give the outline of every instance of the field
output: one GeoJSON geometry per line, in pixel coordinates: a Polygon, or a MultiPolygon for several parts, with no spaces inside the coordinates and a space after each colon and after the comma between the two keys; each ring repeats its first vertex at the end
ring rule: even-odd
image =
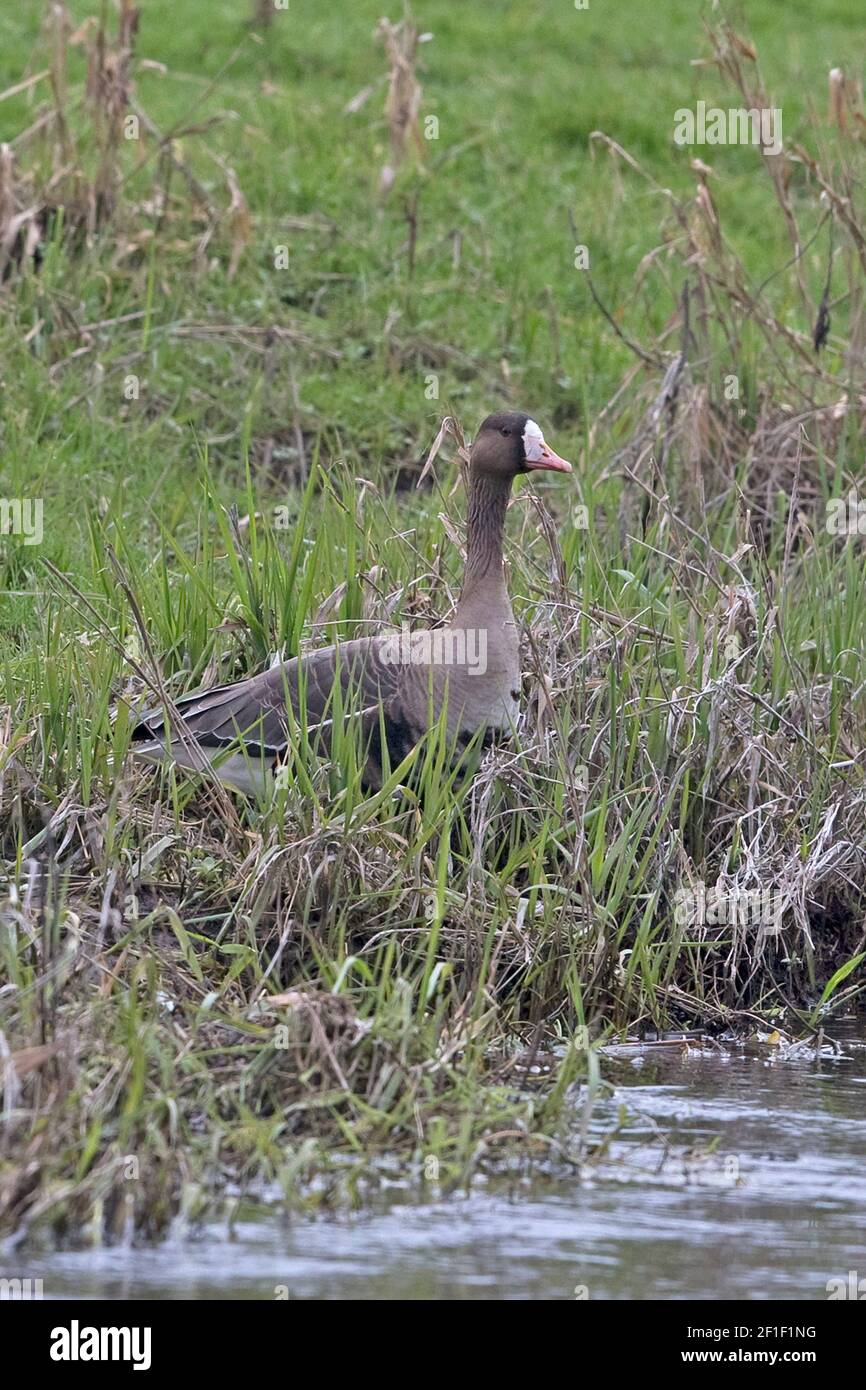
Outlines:
{"type": "Polygon", "coordinates": [[[811,1040],[863,991],[866,890],[865,551],[856,503],[866,422],[863,193],[862,18],[852,0],[779,8],[764,0],[728,17],[677,0],[645,19],[624,6],[418,0],[414,17],[362,0],[347,7],[166,4],[70,5],[9,7],[0,20],[0,518],[0,1043],[7,1113],[0,1159],[0,1227],[15,1238],[152,1236],[223,1206],[229,1194],[279,1190],[290,1207],[359,1202],[389,1172],[445,1189],[519,1158],[582,1169],[599,1153],[588,1129],[610,1039],[675,1029],[811,1040]],[[486,751],[471,776],[452,777],[436,730],[418,751],[414,790],[363,793],[351,729],[327,763],[298,755],[274,796],[255,803],[169,768],[151,773],[126,757],[132,712],[144,699],[234,679],[340,636],[446,617],[460,585],[464,492],[447,442],[422,480],[423,464],[445,414],[471,434],[490,409],[528,410],[576,472],[519,488],[508,518],[508,580],[524,636],[523,710],[518,744],[486,751]],[[742,143],[687,147],[674,141],[677,110],[772,106],[784,117],[779,155],[742,143]],[[737,907],[761,898],[773,911],[757,925],[737,907]]]}

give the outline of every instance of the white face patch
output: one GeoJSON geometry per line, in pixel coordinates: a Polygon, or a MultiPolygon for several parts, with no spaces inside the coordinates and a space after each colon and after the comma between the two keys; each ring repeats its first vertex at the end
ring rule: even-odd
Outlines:
{"type": "Polygon", "coordinates": [[[523,442],[525,458],[530,462],[537,462],[541,460],[544,446],[544,439],[541,429],[534,420],[528,418],[523,435],[523,442]]]}

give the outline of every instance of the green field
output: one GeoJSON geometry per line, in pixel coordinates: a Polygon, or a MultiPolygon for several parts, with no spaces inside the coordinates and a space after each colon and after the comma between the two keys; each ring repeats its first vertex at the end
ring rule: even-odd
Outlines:
{"type": "Polygon", "coordinates": [[[694,4],[638,5],[417,1],[417,118],[395,160],[379,0],[332,8],[302,0],[253,21],[253,4],[143,2],[132,54],[116,51],[117,9],[84,0],[49,21],[33,0],[0,16],[0,297],[0,498],[41,501],[42,537],[0,534],[0,1024],[11,1114],[0,1159],[0,1223],[4,1230],[160,1234],[179,1210],[191,1219],[220,1201],[226,1187],[278,1183],[289,1204],[361,1199],[388,1159],[413,1178],[462,1183],[515,1152],[565,1163],[592,1161],[585,1122],[602,1087],[604,1041],[648,1029],[779,1030],[809,1038],[862,990],[865,892],[864,538],[827,531],[828,507],[862,476],[866,127],[855,79],[865,58],[862,16],[854,0],[811,6],[755,0],[731,20],[760,56],[717,26],[721,66],[694,4]],[[463,501],[457,468],[442,451],[430,486],[413,487],[445,413],[471,433],[490,409],[528,410],[576,473],[519,489],[508,521],[508,580],[524,638],[523,714],[518,745],[486,753],[471,778],[453,779],[435,734],[419,749],[416,790],[364,795],[350,734],[328,762],[297,759],[289,785],[257,805],[175,772],[146,772],[126,758],[131,710],[162,681],[171,694],[240,677],[312,645],[448,615],[460,583],[463,501]],[[679,147],[672,136],[678,108],[740,107],[760,86],[783,115],[784,153],[775,163],[750,146],[679,147]],[[698,884],[776,896],[775,930],[677,917],[677,896],[698,884]],[[842,65],[850,79],[831,120],[827,73],[842,65]],[[823,297],[830,318],[820,352],[812,345],[823,297]]]}

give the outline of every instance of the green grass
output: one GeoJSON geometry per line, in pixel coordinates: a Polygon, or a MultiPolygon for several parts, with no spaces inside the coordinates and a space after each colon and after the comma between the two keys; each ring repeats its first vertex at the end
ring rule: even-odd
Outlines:
{"type": "MultiPolygon", "coordinates": [[[[0,539],[1,1026],[21,1072],[0,1167],[0,1221],[10,1230],[155,1234],[208,1208],[231,1183],[253,1193],[276,1182],[288,1201],[361,1200],[388,1155],[406,1176],[452,1184],[513,1150],[583,1164],[589,1156],[573,1084],[598,1089],[604,1039],[645,1026],[813,1028],[862,989],[864,548],[826,534],[822,510],[859,472],[861,418],[812,432],[792,505],[793,464],[762,430],[791,416],[791,382],[833,404],[848,382],[860,293],[842,294],[852,252],[844,242],[823,383],[788,344],[772,355],[754,319],[731,306],[735,255],[753,289],[791,258],[783,221],[754,150],[704,149],[727,249],[688,271],[716,300],[692,305],[699,345],[682,401],[699,421],[704,389],[721,446],[693,457],[699,426],[687,423],[665,466],[641,472],[654,494],[645,528],[621,539],[622,452],[661,379],[649,371],[598,421],[635,358],[594,307],[584,275],[573,267],[574,231],[590,248],[592,282],[625,335],[649,346],[673,318],[686,272],[671,202],[588,138],[603,129],[688,208],[696,182],[671,133],[678,106],[739,103],[720,74],[688,63],[708,49],[689,3],[636,20],[634,9],[556,4],[420,5],[422,114],[440,120],[421,169],[410,160],[386,201],[376,191],[387,149],[382,84],[354,116],[344,105],[387,70],[373,32],[383,6],[360,0],[340,13],[298,0],[257,41],[241,6],[223,1],[183,13],[163,2],[145,4],[136,55],[167,65],[136,72],[136,94],[161,131],[182,130],[174,145],[218,213],[211,224],[174,171],[148,138],[121,147],[122,191],[113,221],[87,244],[52,221],[40,270],[16,269],[2,289],[0,492],[45,499],[42,545],[0,539]],[[155,667],[170,693],[260,670],[274,654],[449,612],[461,564],[439,516],[461,525],[455,470],[440,459],[432,490],[408,489],[445,410],[474,425],[503,402],[529,409],[578,472],[518,495],[509,519],[510,588],[526,634],[524,716],[519,740],[455,779],[439,729],[419,748],[411,791],[363,794],[353,736],[337,738],[330,762],[309,757],[301,732],[287,784],[263,804],[244,803],[171,771],[149,775],[125,762],[129,713],[155,667]],[[719,879],[786,893],[782,934],[759,942],[729,924],[683,926],[673,913],[677,888],[719,879]],[[226,164],[234,168],[253,220],[234,275],[226,164]],[[741,407],[725,408],[720,383],[733,370],[742,382],[741,407]],[[667,242],[639,283],[638,263],[667,242]]],[[[791,12],[757,2],[747,10],[769,92],[783,94],[785,138],[863,166],[823,121],[828,68],[863,57],[862,23],[853,2],[791,12]]],[[[37,16],[22,9],[0,19],[0,87],[47,66],[37,16]]],[[[772,284],[772,313],[793,333],[813,330],[790,270],[772,284]]],[[[0,101],[3,139],[32,124],[48,90],[0,101]]],[[[795,169],[790,194],[806,240],[823,217],[815,185],[795,169]]],[[[802,261],[814,302],[825,284],[827,243],[820,235],[802,261]]],[[[19,151],[41,189],[57,150],[51,139],[19,151]]],[[[95,170],[94,145],[72,100],[85,173],[95,170]]],[[[82,50],[71,57],[70,91],[82,81],[82,50]]]]}

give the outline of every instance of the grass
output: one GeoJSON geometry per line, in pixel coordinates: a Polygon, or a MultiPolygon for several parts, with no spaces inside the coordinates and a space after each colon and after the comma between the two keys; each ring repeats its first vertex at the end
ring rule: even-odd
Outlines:
{"type": "MultiPolygon", "coordinates": [[[[86,36],[70,46],[68,67],[0,103],[5,139],[58,109],[41,134],[15,141],[14,207],[40,207],[41,265],[14,243],[2,292],[2,495],[44,499],[44,540],[0,540],[2,903],[0,996],[7,1111],[0,1162],[0,1224],[16,1238],[154,1236],[240,1191],[281,1191],[289,1204],[361,1199],[389,1161],[408,1178],[450,1186],[512,1155],[588,1164],[588,1111],[603,1079],[605,1039],[650,1028],[748,1029],[770,1023],[809,1035],[861,991],[864,935],[863,634],[866,590],[862,544],[824,529],[827,504],[856,484],[863,439],[859,230],[835,198],[863,177],[862,143],[826,121],[826,72],[863,45],[856,7],[839,2],[782,31],[766,2],[747,9],[767,89],[783,107],[786,148],[803,145],[819,168],[789,158],[777,187],[754,149],[705,149],[706,185],[672,141],[673,111],[696,101],[740,105],[737,70],[688,66],[713,48],[684,3],[642,25],[610,9],[490,4],[471,12],[432,0],[419,16],[420,118],[440,121],[422,164],[410,144],[387,198],[377,191],[391,144],[382,114],[387,63],[368,0],[338,15],[299,0],[260,32],[224,2],[178,26],[167,3],[144,5],[132,64],[135,107],[84,91],[86,36]],[[440,458],[431,487],[411,488],[443,412],[474,424],[503,402],[531,409],[578,476],[519,491],[509,519],[510,587],[525,636],[524,711],[518,744],[486,754],[471,776],[453,777],[440,729],[418,750],[413,790],[363,795],[351,733],[320,763],[299,748],[274,798],[253,805],[175,773],[147,774],[125,761],[130,709],[154,685],[172,694],[260,669],[276,654],[448,612],[461,577],[459,473],[440,458]],[[678,918],[676,896],[696,883],[778,894],[780,932],[678,918]],[[828,271],[826,177],[835,211],[830,339],[819,357],[809,342],[828,271]],[[145,112],[137,141],[118,135],[117,115],[145,112]],[[590,277],[573,267],[576,242],[590,247],[590,277]],[[636,161],[630,166],[593,134],[603,130],[636,161]],[[808,249],[791,263],[791,217],[808,249]]],[[[3,87],[52,67],[50,41],[25,10],[2,17],[3,87]]],[[[71,6],[70,33],[91,7],[71,6]]]]}

